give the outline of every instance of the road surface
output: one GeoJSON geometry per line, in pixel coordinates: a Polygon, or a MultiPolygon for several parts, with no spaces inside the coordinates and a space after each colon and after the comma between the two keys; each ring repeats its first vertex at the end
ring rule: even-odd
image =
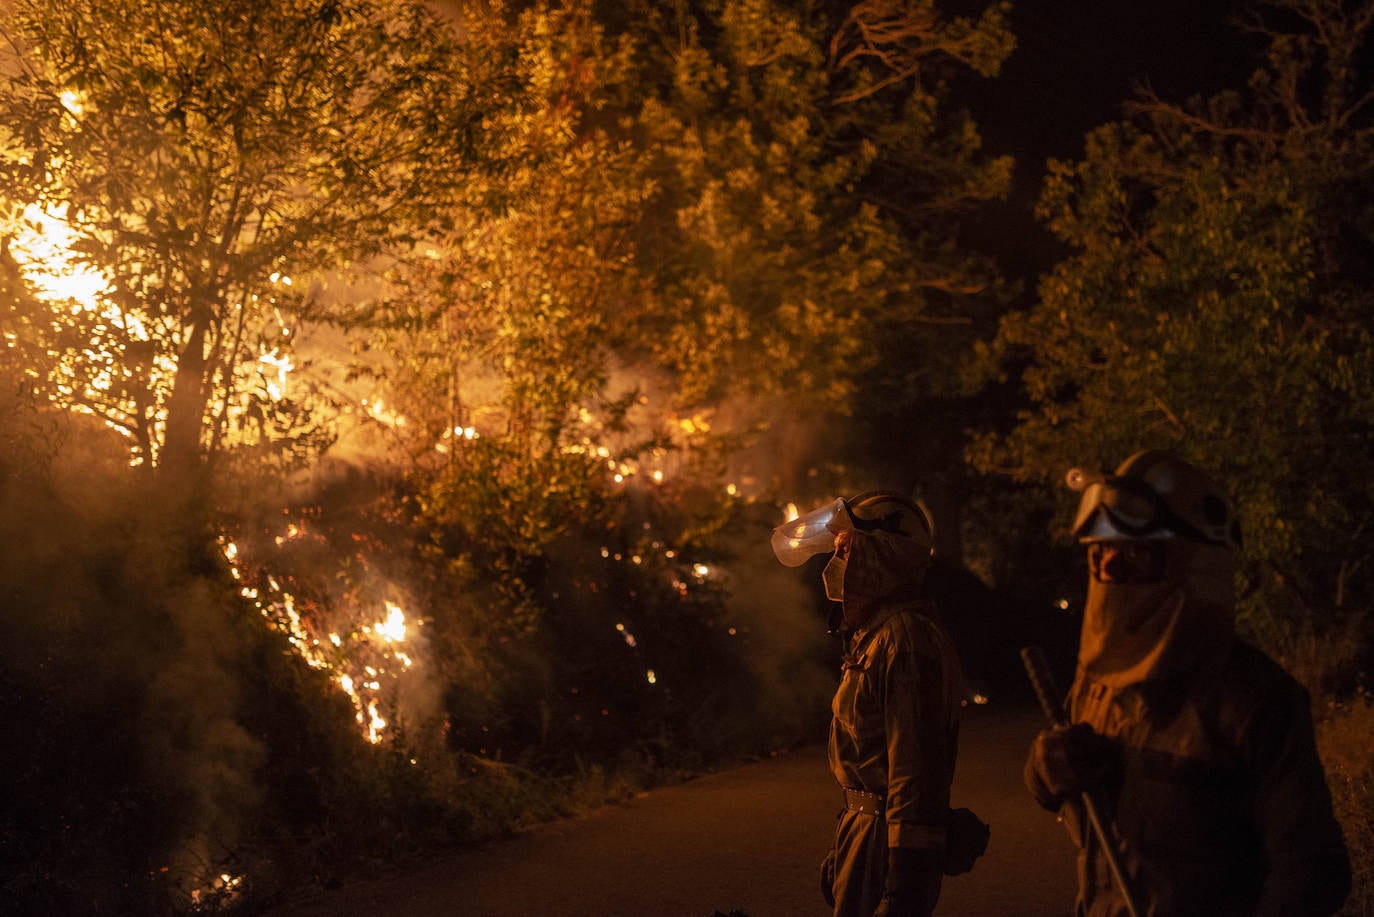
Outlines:
{"type": "MultiPolygon", "coordinates": [[[[828,912],[818,890],[817,866],[829,843],[840,801],[820,747],[808,747],[768,760],[647,793],[627,802],[482,846],[445,853],[387,876],[351,884],[273,912],[272,917],[702,917],[734,911],[753,917],[824,917],[828,912]]],[[[1028,742],[1040,726],[1040,713],[1027,705],[1008,709],[991,706],[966,709],[953,805],[970,807],[993,826],[989,850],[970,874],[946,880],[937,913],[941,917],[1065,917],[1072,912],[1074,882],[1073,847],[1061,824],[1035,806],[1020,782],[1028,742]]]]}

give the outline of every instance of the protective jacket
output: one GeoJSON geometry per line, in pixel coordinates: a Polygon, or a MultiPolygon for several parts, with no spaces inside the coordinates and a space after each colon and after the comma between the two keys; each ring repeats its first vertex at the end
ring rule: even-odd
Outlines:
{"type": "Polygon", "coordinates": [[[917,860],[929,864],[905,898],[918,901],[914,912],[924,913],[934,906],[941,880],[938,862],[945,849],[951,785],[954,772],[963,684],[956,650],[932,603],[921,598],[880,605],[846,638],[842,679],[832,704],[829,763],[836,780],[846,791],[846,808],[841,812],[834,842],[832,887],[835,917],[872,917],[883,898],[891,847],[930,854],[917,860]]]}
{"type": "MultiPolygon", "coordinates": [[[[1168,677],[1113,686],[1080,667],[1067,703],[1070,722],[1087,724],[1110,741],[1113,755],[1097,804],[1105,823],[1114,826],[1122,863],[1141,914],[1159,917],[1257,915],[1264,917],[1326,916],[1338,909],[1350,886],[1349,862],[1316,749],[1308,693],[1270,658],[1240,640],[1233,640],[1219,663],[1168,677]]],[[[1063,810],[1080,841],[1078,916],[1116,917],[1127,913],[1094,834],[1084,830],[1082,812],[1072,803],[1063,810]]],[[[1059,801],[1041,796],[1042,805],[1058,807],[1059,801]]]]}

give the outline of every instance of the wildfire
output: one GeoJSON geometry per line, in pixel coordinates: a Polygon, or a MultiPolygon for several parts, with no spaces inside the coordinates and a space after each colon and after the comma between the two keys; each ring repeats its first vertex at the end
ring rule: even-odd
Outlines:
{"type": "MultiPolygon", "coordinates": [[[[55,400],[71,410],[102,417],[111,428],[133,440],[129,429],[106,414],[144,418],[159,441],[165,428],[166,409],[161,400],[170,393],[178,365],[170,347],[157,346],[175,338],[177,331],[159,314],[117,304],[111,276],[79,254],[81,237],[69,221],[67,204],[60,202],[44,206],[32,202],[0,228],[8,251],[31,294],[51,308],[53,331],[66,324],[85,339],[65,355],[51,350],[48,355],[58,359],[51,380],[55,400]],[[126,389],[131,377],[146,373],[144,382],[156,397],[151,405],[118,393],[126,389]],[[151,355],[141,367],[128,354],[146,349],[151,355]]],[[[258,385],[272,402],[285,399],[287,377],[297,367],[281,346],[272,346],[257,356],[258,378],[239,377],[236,386],[258,385]]],[[[247,394],[239,390],[237,399],[216,398],[213,409],[235,418],[253,409],[247,394]]],[[[66,92],[60,102],[73,118],[85,111],[78,93],[66,92]]],[[[129,464],[136,465],[156,459],[156,441],[151,455],[145,455],[134,445],[129,464]]],[[[290,287],[292,278],[273,273],[272,283],[290,287]]],[[[5,346],[17,347],[17,336],[7,332],[5,346]]],[[[283,344],[292,337],[289,328],[281,327],[283,344]]],[[[230,307],[242,312],[250,303],[239,303],[230,307]]],[[[251,303],[256,305],[260,296],[252,294],[251,303]]]]}
{"type": "MultiPolygon", "coordinates": [[[[412,656],[400,649],[409,636],[410,625],[403,607],[393,600],[383,600],[384,617],[371,624],[365,624],[346,638],[335,632],[325,633],[323,641],[315,634],[315,626],[302,619],[297,597],[283,588],[275,576],[266,575],[255,585],[248,584],[249,576],[240,566],[240,548],[230,537],[220,537],[220,548],[234,580],[241,583],[240,594],[255,605],[272,627],[282,633],[294,651],[311,667],[328,672],[332,680],[350,700],[363,735],[372,744],[380,743],[386,736],[388,721],[380,712],[384,694],[394,693],[397,678],[415,664],[412,656]]],[[[274,539],[277,546],[304,533],[295,523],[288,526],[287,534],[274,539]]]]}

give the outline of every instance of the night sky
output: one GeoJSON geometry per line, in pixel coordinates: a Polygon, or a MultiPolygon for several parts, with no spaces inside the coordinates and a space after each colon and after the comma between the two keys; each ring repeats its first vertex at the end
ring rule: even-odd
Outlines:
{"type": "Polygon", "coordinates": [[[1137,86],[1148,83],[1163,99],[1176,101],[1226,88],[1241,88],[1257,64],[1265,42],[1230,25],[1239,10],[1253,9],[1255,4],[1231,0],[1014,0],[1011,22],[1018,44],[995,79],[972,79],[958,87],[958,99],[976,115],[988,152],[1013,155],[1017,162],[1012,199],[996,207],[974,228],[969,241],[991,248],[1002,260],[1008,275],[1030,281],[1062,255],[1047,232],[1035,223],[1030,212],[1037,197],[1047,158],[1076,158],[1081,155],[1084,134],[1094,126],[1117,119],[1137,86]]]}

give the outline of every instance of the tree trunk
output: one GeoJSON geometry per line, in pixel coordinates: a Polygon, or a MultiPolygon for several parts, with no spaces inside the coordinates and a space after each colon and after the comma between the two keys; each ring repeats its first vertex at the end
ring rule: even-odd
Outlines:
{"type": "Polygon", "coordinates": [[[162,476],[178,487],[185,487],[196,482],[201,464],[201,434],[206,405],[208,398],[206,376],[209,364],[204,351],[206,324],[203,320],[193,320],[191,334],[179,358],[171,395],[167,403],[167,416],[164,441],[158,463],[162,476]]]}

